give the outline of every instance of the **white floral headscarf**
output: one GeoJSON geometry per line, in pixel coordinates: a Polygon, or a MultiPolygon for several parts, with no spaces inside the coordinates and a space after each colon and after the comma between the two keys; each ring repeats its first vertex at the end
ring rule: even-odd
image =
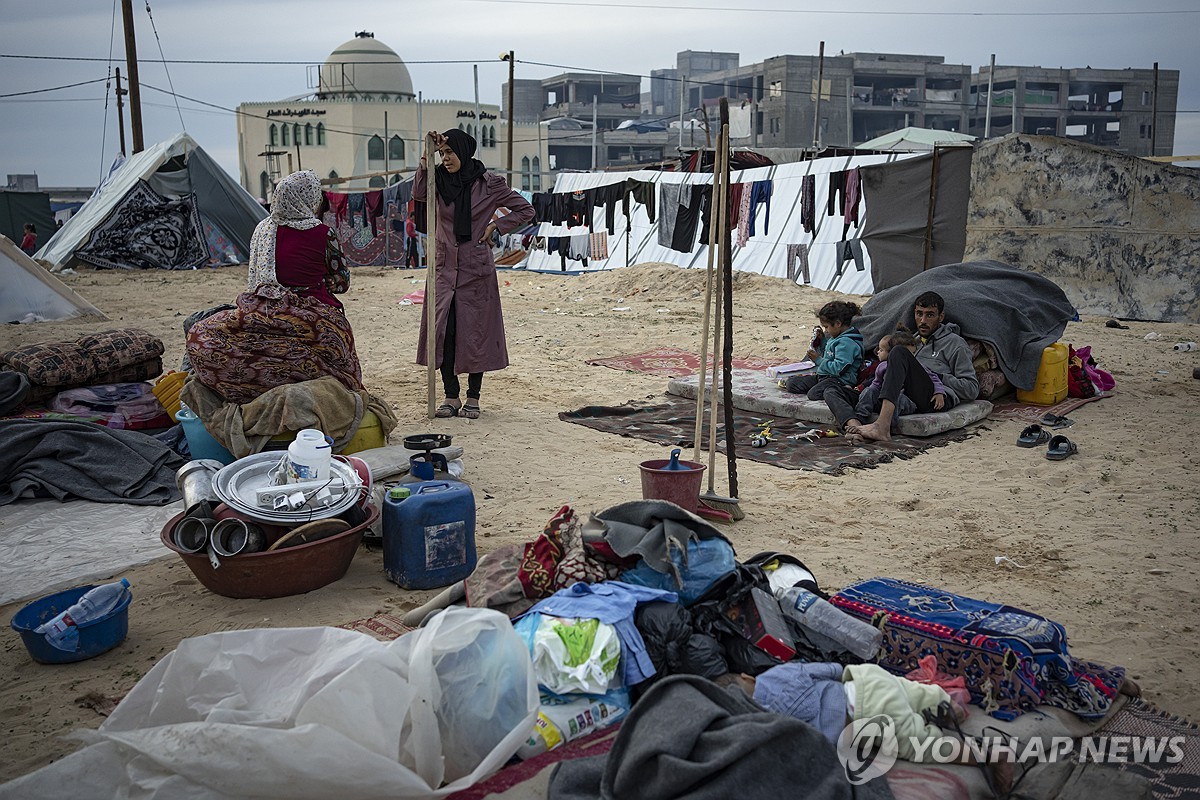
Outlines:
{"type": "Polygon", "coordinates": [[[248,289],[253,289],[262,283],[277,284],[275,250],[276,238],[279,225],[299,230],[309,230],[322,222],[314,216],[322,195],[319,179],[312,170],[293,172],[281,180],[276,187],[273,198],[271,215],[257,225],[251,240],[249,262],[248,289]]]}

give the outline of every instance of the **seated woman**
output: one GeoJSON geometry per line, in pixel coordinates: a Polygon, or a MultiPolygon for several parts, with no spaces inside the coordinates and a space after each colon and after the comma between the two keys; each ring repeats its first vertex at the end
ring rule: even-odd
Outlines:
{"type": "Polygon", "coordinates": [[[278,386],[332,376],[352,391],[362,389],[361,370],[352,331],[341,304],[333,295],[348,290],[349,275],[336,234],[314,216],[323,196],[317,176],[311,170],[289,174],[276,187],[270,216],[258,224],[251,240],[248,287],[238,298],[233,309],[216,313],[195,323],[187,334],[186,349],[194,377],[229,403],[244,404],[278,386]]]}

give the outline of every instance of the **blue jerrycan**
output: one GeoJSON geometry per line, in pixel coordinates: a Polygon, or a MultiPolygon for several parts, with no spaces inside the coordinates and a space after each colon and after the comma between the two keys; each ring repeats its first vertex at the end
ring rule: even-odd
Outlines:
{"type": "Polygon", "coordinates": [[[383,514],[383,535],[384,567],[387,578],[405,589],[427,589],[447,586],[465,579],[475,568],[477,561],[475,538],[476,513],[473,492],[467,484],[457,481],[427,481],[407,484],[410,493],[407,498],[395,498],[385,494],[383,514]]]}

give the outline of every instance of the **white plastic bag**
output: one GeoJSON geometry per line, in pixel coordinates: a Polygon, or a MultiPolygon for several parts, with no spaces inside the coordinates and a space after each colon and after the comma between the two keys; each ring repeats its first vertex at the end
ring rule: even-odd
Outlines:
{"type": "Polygon", "coordinates": [[[605,694],[614,683],[621,656],[621,644],[614,626],[591,619],[572,619],[539,614],[533,616],[540,618],[533,636],[532,653],[535,674],[539,684],[555,694],[581,693],[599,695],[605,694]],[[567,642],[576,633],[574,644],[569,646],[567,642]]]}
{"type": "Polygon", "coordinates": [[[142,679],[99,729],[75,734],[90,745],[38,771],[0,787],[0,798],[140,797],[167,800],[202,798],[437,798],[463,789],[502,767],[531,732],[539,701],[528,651],[503,614],[485,609],[452,608],[436,616],[427,626],[386,644],[365,634],[333,628],[265,629],[214,634],[185,640],[142,679]]]}

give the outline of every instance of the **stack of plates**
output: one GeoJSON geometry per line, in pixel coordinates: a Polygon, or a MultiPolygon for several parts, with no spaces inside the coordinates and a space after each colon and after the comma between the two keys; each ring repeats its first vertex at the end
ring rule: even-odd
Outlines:
{"type": "Polygon", "coordinates": [[[257,520],[277,524],[289,525],[337,516],[350,509],[359,500],[364,489],[362,479],[352,466],[336,459],[331,462],[331,479],[328,486],[333,498],[325,505],[314,505],[314,500],[296,510],[276,510],[258,505],[258,491],[277,485],[272,474],[286,455],[278,452],[263,452],[245,457],[219,470],[213,478],[213,488],[220,500],[239,513],[257,520]]]}

